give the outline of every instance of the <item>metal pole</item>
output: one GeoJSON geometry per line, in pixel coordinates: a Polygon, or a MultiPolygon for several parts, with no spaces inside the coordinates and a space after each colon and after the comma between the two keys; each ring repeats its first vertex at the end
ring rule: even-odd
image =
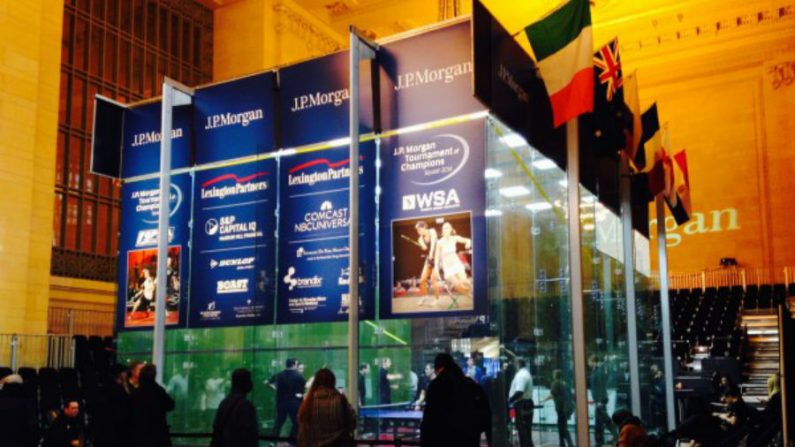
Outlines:
{"type": "Polygon", "coordinates": [[[358,377],[359,349],[359,184],[359,99],[360,95],[359,82],[359,38],[352,28],[350,34],[350,81],[349,120],[350,138],[349,161],[350,172],[349,179],[349,208],[350,212],[349,235],[349,285],[348,330],[348,397],[354,411],[358,411],[359,402],[358,377]]]}
{"type": "Polygon", "coordinates": [[[158,225],[157,266],[156,282],[155,319],[153,339],[152,362],[157,368],[157,381],[162,384],[164,364],[164,347],[166,312],[167,266],[169,237],[171,166],[171,148],[172,110],[174,91],[174,87],[164,80],[162,89],[161,116],[160,163],[160,203],[158,225]]]}
{"type": "Polygon", "coordinates": [[[674,430],[676,425],[675,414],[674,385],[674,375],[672,347],[670,304],[668,285],[668,274],[665,217],[665,205],[661,194],[656,199],[657,233],[659,264],[659,272],[663,341],[664,366],[667,420],[667,427],[669,431],[674,430]]]}
{"type": "Polygon", "coordinates": [[[590,442],[589,433],[587,384],[586,379],[586,356],[585,351],[584,308],[582,288],[581,243],[580,218],[578,120],[574,118],[567,123],[567,174],[569,249],[570,295],[572,315],[572,329],[576,414],[577,445],[581,447],[588,447],[590,442]]]}
{"type": "Polygon", "coordinates": [[[17,371],[19,339],[17,334],[13,334],[11,338],[10,366],[13,371],[17,371]]]}
{"type": "Polygon", "coordinates": [[[630,399],[632,412],[640,417],[642,415],[640,391],[639,362],[637,327],[636,294],[634,276],[635,272],[634,235],[632,219],[631,188],[631,180],[627,158],[622,154],[620,182],[620,192],[624,263],[624,283],[626,299],[628,352],[629,356],[630,386],[630,399]]]}

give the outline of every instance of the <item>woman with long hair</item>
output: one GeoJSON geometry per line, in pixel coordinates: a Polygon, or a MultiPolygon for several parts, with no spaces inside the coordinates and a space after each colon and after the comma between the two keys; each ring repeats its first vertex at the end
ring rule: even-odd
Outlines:
{"type": "Polygon", "coordinates": [[[356,419],[352,409],[347,400],[335,387],[337,379],[331,370],[324,368],[316,372],[311,386],[300,408],[298,417],[299,421],[298,443],[299,447],[342,447],[353,445],[353,438],[352,433],[356,424],[356,419]]]}
{"type": "Polygon", "coordinates": [[[455,230],[449,222],[445,222],[442,226],[442,237],[437,241],[434,271],[435,275],[439,276],[440,267],[444,275],[444,280],[451,284],[453,290],[464,295],[471,297],[472,291],[472,286],[471,281],[466,272],[466,267],[459,257],[457,250],[458,244],[463,244],[466,250],[471,249],[472,245],[471,239],[457,235],[455,230]]]}

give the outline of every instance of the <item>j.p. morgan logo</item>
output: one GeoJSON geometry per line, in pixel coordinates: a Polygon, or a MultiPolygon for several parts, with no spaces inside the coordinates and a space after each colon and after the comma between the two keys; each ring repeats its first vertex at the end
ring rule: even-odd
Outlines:
{"type": "Polygon", "coordinates": [[[265,172],[258,172],[247,176],[239,177],[234,174],[225,174],[209,180],[203,183],[201,189],[201,199],[207,199],[216,198],[222,200],[227,197],[232,197],[260,192],[268,189],[269,185],[267,180],[263,179],[269,173],[265,172]]]}
{"type": "Polygon", "coordinates": [[[237,113],[228,112],[220,114],[208,115],[204,129],[209,130],[232,126],[248,127],[251,122],[265,119],[264,118],[264,114],[262,109],[255,109],[237,113]]]}
{"type": "Polygon", "coordinates": [[[411,194],[402,196],[402,211],[408,211],[417,210],[422,211],[426,211],[447,209],[451,209],[460,207],[460,200],[457,192],[454,188],[447,190],[439,190],[428,192],[411,194]]]}
{"type": "Polygon", "coordinates": [[[346,228],[349,224],[348,207],[335,209],[331,201],[327,200],[321,203],[319,211],[311,211],[304,214],[304,221],[294,224],[294,231],[298,233],[306,233],[327,230],[333,230],[342,228],[346,228]]]}
{"type": "Polygon", "coordinates": [[[302,289],[318,288],[322,287],[323,278],[316,275],[308,278],[304,278],[296,276],[296,268],[291,266],[288,269],[286,274],[283,279],[284,283],[288,285],[288,290],[292,291],[297,288],[302,289]]]}
{"type": "Polygon", "coordinates": [[[222,294],[245,293],[249,291],[249,279],[236,279],[232,280],[223,280],[217,281],[217,293],[222,294]]]}
{"type": "MultiPolygon", "coordinates": [[[[133,135],[133,138],[131,143],[131,147],[138,147],[150,144],[159,143],[162,138],[161,132],[157,131],[150,131],[148,132],[144,132],[138,133],[133,135]]],[[[171,132],[171,140],[182,138],[183,136],[183,128],[174,128],[171,132]]]]}
{"type": "Polygon", "coordinates": [[[291,112],[301,111],[320,106],[333,105],[335,108],[341,106],[344,102],[349,100],[350,96],[348,88],[344,88],[339,90],[328,92],[318,92],[297,96],[293,98],[293,104],[291,108],[291,112]]]}
{"type": "MultiPolygon", "coordinates": [[[[350,177],[349,159],[342,160],[337,162],[332,162],[324,158],[312,160],[294,167],[288,171],[288,186],[306,185],[313,186],[318,183],[322,183],[335,180],[342,180],[350,177]],[[317,169],[318,167],[327,169],[322,170],[318,170],[308,173],[306,171],[313,168],[317,169]]],[[[360,166],[359,170],[360,176],[363,172],[363,167],[360,166]]]]}
{"type": "Polygon", "coordinates": [[[445,84],[450,84],[460,77],[469,75],[472,71],[472,62],[463,62],[438,68],[427,68],[406,73],[398,74],[394,90],[398,91],[424,85],[444,83],[445,84]]]}

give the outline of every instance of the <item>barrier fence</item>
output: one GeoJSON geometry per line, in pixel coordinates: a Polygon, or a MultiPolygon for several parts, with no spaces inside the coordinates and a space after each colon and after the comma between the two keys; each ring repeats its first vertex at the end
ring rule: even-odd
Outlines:
{"type": "Polygon", "coordinates": [[[55,334],[78,334],[88,336],[114,336],[115,317],[114,312],[110,311],[85,310],[56,307],[50,307],[48,313],[48,333],[55,334]]]}
{"type": "MultiPolygon", "coordinates": [[[[174,447],[193,447],[199,445],[208,445],[213,434],[207,433],[171,433],[172,442],[174,447]],[[200,444],[180,442],[182,440],[202,440],[207,442],[200,444]]],[[[369,446],[416,447],[421,445],[419,441],[413,440],[406,440],[401,438],[397,438],[392,440],[364,439],[357,439],[351,444],[358,447],[369,446]]],[[[269,445],[295,445],[295,439],[269,436],[260,436],[258,440],[273,443],[269,445]]]]}
{"type": "Polygon", "coordinates": [[[0,334],[0,366],[6,366],[16,371],[19,367],[32,367],[37,369],[43,367],[61,368],[74,366],[75,354],[75,341],[71,335],[40,335],[0,334]]]}
{"type": "MultiPolygon", "coordinates": [[[[755,268],[733,267],[720,268],[689,272],[672,272],[669,276],[669,289],[690,289],[697,288],[742,286],[744,290],[748,285],[783,284],[789,285],[795,281],[795,267],[789,266],[777,268],[755,268]]],[[[659,278],[656,274],[651,277],[656,288],[659,284],[659,278]]]]}

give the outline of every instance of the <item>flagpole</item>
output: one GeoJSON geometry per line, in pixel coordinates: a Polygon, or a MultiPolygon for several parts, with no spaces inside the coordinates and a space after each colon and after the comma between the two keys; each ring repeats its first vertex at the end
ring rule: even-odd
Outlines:
{"type": "Polygon", "coordinates": [[[632,216],[631,183],[629,159],[623,152],[620,161],[620,207],[622,223],[622,233],[624,257],[624,280],[627,316],[627,331],[630,384],[630,401],[633,414],[641,415],[641,407],[638,346],[635,277],[634,234],[632,216]]]}
{"type": "Polygon", "coordinates": [[[581,251],[582,241],[580,225],[580,199],[579,186],[580,182],[579,163],[579,141],[578,118],[573,118],[566,123],[567,155],[567,190],[569,261],[570,285],[569,289],[572,317],[572,331],[576,413],[577,445],[583,447],[589,446],[588,398],[587,393],[584,316],[584,308],[582,286],[582,274],[581,251]]]}
{"type": "Polygon", "coordinates": [[[676,421],[675,421],[674,380],[671,327],[670,304],[668,281],[668,270],[665,219],[665,206],[662,194],[658,194],[656,198],[657,241],[658,247],[659,271],[659,287],[661,303],[661,310],[663,345],[665,388],[667,423],[667,429],[671,431],[675,429],[676,421]]]}

